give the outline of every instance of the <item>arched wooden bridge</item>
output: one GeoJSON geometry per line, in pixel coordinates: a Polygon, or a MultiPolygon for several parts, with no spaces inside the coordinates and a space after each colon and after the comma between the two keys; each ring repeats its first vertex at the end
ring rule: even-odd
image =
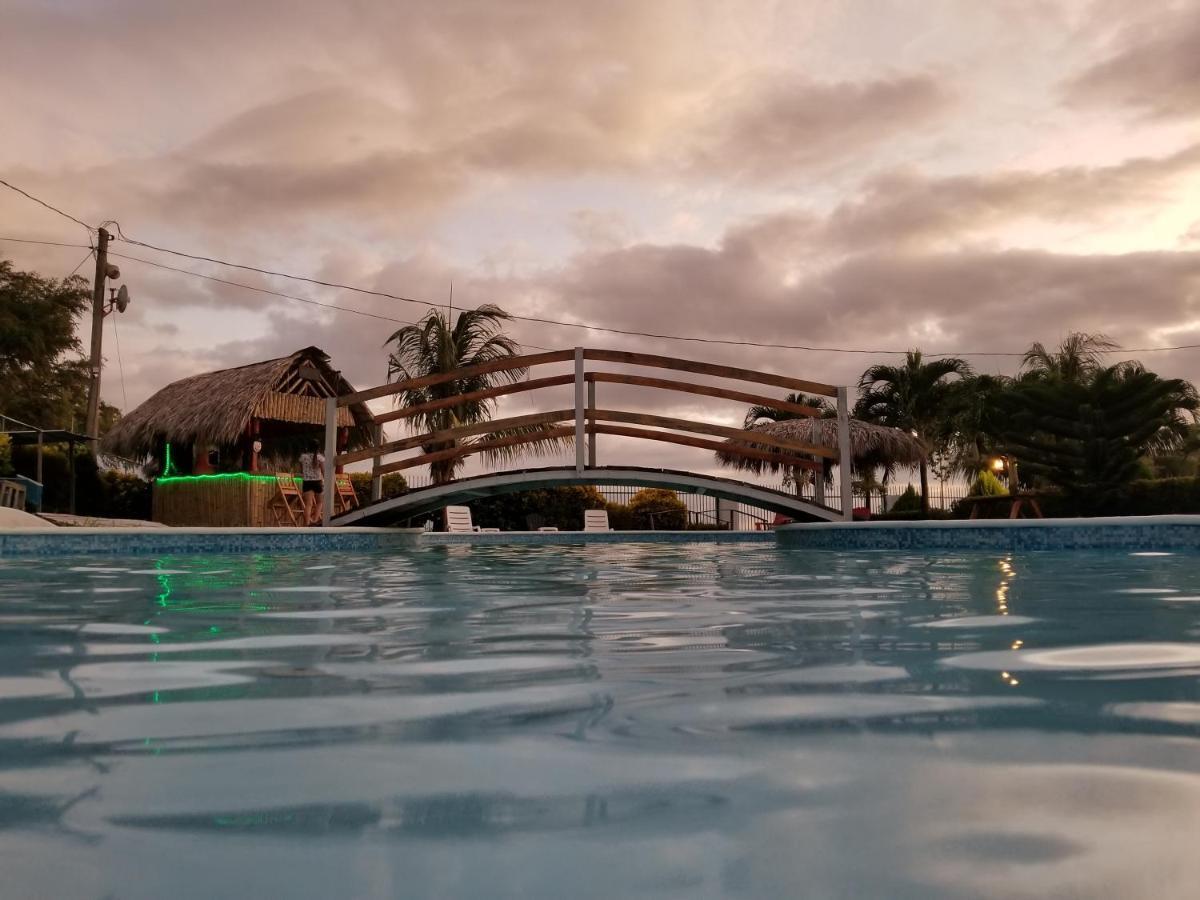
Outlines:
{"type": "Polygon", "coordinates": [[[332,484],[336,467],[372,460],[372,502],[334,519],[332,490],[324,493],[323,523],[337,525],[366,524],[423,515],[447,505],[493,494],[567,484],[634,484],[708,494],[794,516],[832,520],[851,519],[848,388],[752,370],[664,356],[599,349],[577,348],[511,357],[440,374],[387,384],[326,400],[326,484],[332,484]],[[745,390],[624,373],[588,370],[588,362],[664,369],[836,398],[840,450],[722,425],[597,407],[596,384],[610,383],[724,399],[782,410],[801,416],[820,416],[820,410],[745,390]],[[711,450],[796,468],[822,472],[824,458],[839,464],[842,509],[790,495],[754,484],[695,473],[635,467],[599,467],[596,460],[596,434],[627,437],[711,450]],[[431,463],[542,441],[548,438],[574,438],[575,467],[524,468],[486,474],[420,489],[390,500],[380,500],[382,476],[431,463]],[[369,447],[337,454],[337,412],[340,407],[485,374],[574,362],[574,372],[516,382],[439,399],[374,416],[374,439],[369,447]],[[383,437],[383,425],[462,403],[574,384],[574,407],[510,417],[387,441],[383,437]],[[387,462],[384,458],[414,450],[417,454],[387,462]],[[477,438],[473,442],[459,443],[461,438],[477,438]]]}

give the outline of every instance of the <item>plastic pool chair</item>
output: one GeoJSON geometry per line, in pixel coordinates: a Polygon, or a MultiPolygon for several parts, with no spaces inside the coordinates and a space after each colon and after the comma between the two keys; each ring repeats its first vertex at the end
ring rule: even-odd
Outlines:
{"type": "Polygon", "coordinates": [[[584,532],[607,532],[611,530],[607,511],[602,509],[596,509],[592,510],[585,510],[584,515],[584,532]]]}
{"type": "Polygon", "coordinates": [[[473,525],[470,507],[460,506],[447,506],[444,510],[445,525],[447,533],[472,533],[476,530],[473,525]]]}
{"type": "Polygon", "coordinates": [[[277,494],[269,506],[274,516],[277,527],[285,525],[285,518],[294,527],[300,527],[306,523],[306,514],[303,495],[297,486],[294,475],[290,473],[276,473],[277,494]]]}

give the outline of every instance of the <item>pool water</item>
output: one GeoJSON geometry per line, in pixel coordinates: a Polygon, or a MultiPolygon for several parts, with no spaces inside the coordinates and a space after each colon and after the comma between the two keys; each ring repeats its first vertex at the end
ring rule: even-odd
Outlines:
{"type": "Polygon", "coordinates": [[[989,555],[787,551],[766,544],[431,547],[387,554],[204,556],[0,560],[0,898],[444,897],[1193,898],[1200,886],[1200,567],[1195,556],[1103,553],[989,555]]]}

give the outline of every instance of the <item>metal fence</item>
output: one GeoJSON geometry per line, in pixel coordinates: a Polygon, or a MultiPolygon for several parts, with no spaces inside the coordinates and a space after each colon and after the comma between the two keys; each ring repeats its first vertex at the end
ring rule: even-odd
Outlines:
{"type": "MultiPolygon", "coordinates": [[[[735,530],[756,530],[771,526],[776,520],[776,513],[746,504],[719,500],[714,496],[675,492],[687,508],[689,526],[729,527],[735,530]]],[[[968,495],[969,487],[966,483],[934,482],[930,484],[930,506],[935,509],[950,509],[954,503],[968,495]]],[[[887,511],[908,485],[904,482],[890,485],[886,496],[874,491],[869,500],[870,513],[877,515],[887,511]]],[[[596,488],[608,502],[626,504],[644,487],[629,485],[603,485],[596,488]]],[[[405,475],[409,490],[430,486],[431,481],[428,475],[405,475]]],[[[825,494],[824,504],[837,509],[841,506],[840,493],[835,489],[828,489],[825,494]]],[[[794,493],[794,487],[780,483],[765,486],[787,493],[794,493]]],[[[813,486],[808,484],[801,492],[801,497],[815,501],[813,486]]],[[[867,498],[856,494],[854,506],[858,508],[868,506],[867,498]]]]}

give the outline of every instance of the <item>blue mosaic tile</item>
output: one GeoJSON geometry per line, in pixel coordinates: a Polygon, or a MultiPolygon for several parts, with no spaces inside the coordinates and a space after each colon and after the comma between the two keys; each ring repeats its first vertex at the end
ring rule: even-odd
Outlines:
{"type": "Polygon", "coordinates": [[[86,529],[61,528],[34,532],[0,531],[0,558],[22,556],[55,556],[89,554],[127,555],[136,554],[251,553],[353,551],[366,551],[398,547],[416,547],[421,534],[410,530],[250,530],[216,529],[200,531],[184,529],[86,529]]]}
{"type": "Polygon", "coordinates": [[[429,533],[421,535],[421,544],[436,545],[484,544],[489,545],[552,544],[556,545],[590,543],[616,544],[621,543],[714,543],[776,542],[773,532],[729,531],[626,531],[592,532],[553,532],[445,533],[429,533]]]}
{"type": "Polygon", "coordinates": [[[1058,519],[1050,520],[803,524],[782,527],[777,531],[780,547],[832,550],[949,550],[1020,551],[1091,549],[1109,549],[1125,551],[1200,550],[1200,516],[1160,516],[1095,519],[1058,519]]]}

